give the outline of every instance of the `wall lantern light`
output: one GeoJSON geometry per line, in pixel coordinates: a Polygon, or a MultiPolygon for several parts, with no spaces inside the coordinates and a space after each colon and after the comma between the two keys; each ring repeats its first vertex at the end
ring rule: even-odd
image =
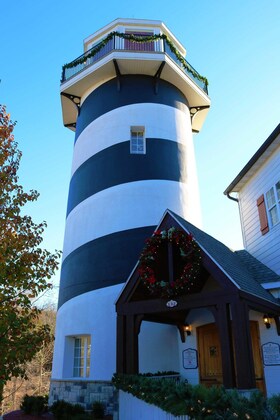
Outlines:
{"type": "Polygon", "coordinates": [[[184,327],[183,326],[185,332],[187,336],[190,336],[191,334],[191,329],[192,331],[191,325],[187,324],[185,324],[184,327]]]}
{"type": "Polygon", "coordinates": [[[271,326],[271,319],[268,314],[265,314],[263,317],[263,321],[267,329],[269,329],[271,326]]]}

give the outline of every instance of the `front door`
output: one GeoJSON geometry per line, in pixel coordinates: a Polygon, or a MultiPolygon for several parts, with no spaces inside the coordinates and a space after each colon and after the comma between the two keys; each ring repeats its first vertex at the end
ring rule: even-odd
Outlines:
{"type": "Polygon", "coordinates": [[[217,328],[215,324],[209,324],[197,328],[198,336],[199,360],[200,379],[200,383],[206,386],[217,385],[222,385],[223,381],[222,370],[221,353],[218,332],[217,328]]]}
{"type": "MultiPolygon", "coordinates": [[[[200,379],[200,383],[206,386],[217,385],[223,385],[222,367],[221,356],[220,342],[217,328],[215,324],[208,324],[197,328],[198,340],[199,359],[200,379]]],[[[263,367],[260,350],[258,323],[255,321],[250,321],[250,327],[253,351],[254,364],[255,368],[256,386],[265,394],[266,392],[263,367]]]]}

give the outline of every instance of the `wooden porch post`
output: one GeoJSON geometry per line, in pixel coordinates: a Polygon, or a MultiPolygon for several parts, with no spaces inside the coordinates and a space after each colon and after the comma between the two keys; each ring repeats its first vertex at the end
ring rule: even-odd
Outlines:
{"type": "Polygon", "coordinates": [[[234,355],[232,342],[231,323],[230,318],[229,307],[227,303],[222,303],[217,305],[217,309],[213,312],[218,330],[219,334],[221,349],[222,366],[223,378],[223,383],[224,387],[228,389],[236,387],[235,373],[234,364],[234,355]]]}
{"type": "Polygon", "coordinates": [[[138,335],[139,329],[137,323],[137,317],[134,315],[127,315],[126,318],[126,372],[124,373],[131,374],[137,374],[139,370],[139,365],[138,344],[138,335]]]}
{"type": "Polygon", "coordinates": [[[122,315],[117,315],[117,341],[116,362],[116,370],[118,374],[121,374],[126,372],[126,350],[125,346],[126,332],[126,317],[122,315]]]}
{"type": "Polygon", "coordinates": [[[237,298],[231,306],[232,312],[232,317],[233,335],[235,351],[236,370],[237,386],[238,389],[251,389],[256,388],[254,365],[251,336],[250,332],[249,311],[247,303],[237,298]]]}

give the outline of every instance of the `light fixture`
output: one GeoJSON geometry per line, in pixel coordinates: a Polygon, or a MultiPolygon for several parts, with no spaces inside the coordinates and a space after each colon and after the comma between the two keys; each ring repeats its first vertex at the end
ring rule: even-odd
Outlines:
{"type": "Polygon", "coordinates": [[[191,329],[192,331],[191,325],[187,324],[185,324],[183,328],[184,328],[184,331],[188,337],[189,336],[191,335],[191,329]]]}
{"type": "Polygon", "coordinates": [[[263,321],[267,329],[269,329],[271,326],[271,319],[268,314],[264,314],[263,319],[263,321]]]}

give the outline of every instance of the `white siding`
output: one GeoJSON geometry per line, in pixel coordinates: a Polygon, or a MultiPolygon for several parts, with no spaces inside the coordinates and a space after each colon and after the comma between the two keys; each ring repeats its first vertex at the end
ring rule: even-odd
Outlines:
{"type": "Polygon", "coordinates": [[[251,254],[278,274],[280,274],[280,223],[270,228],[269,232],[264,235],[261,234],[258,210],[256,202],[259,197],[264,194],[275,184],[280,180],[280,146],[260,169],[246,184],[239,193],[239,205],[243,234],[244,246],[251,254]]]}
{"type": "Polygon", "coordinates": [[[134,419],[143,420],[186,420],[190,417],[186,416],[174,416],[151,404],[149,404],[135,397],[131,394],[121,391],[119,393],[119,418],[122,420],[130,420],[134,419]]]}

